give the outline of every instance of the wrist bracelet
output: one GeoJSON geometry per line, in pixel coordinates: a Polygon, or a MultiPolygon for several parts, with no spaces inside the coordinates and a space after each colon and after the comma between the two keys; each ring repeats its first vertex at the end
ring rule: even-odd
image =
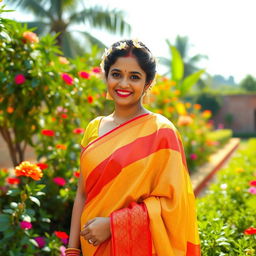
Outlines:
{"type": "Polygon", "coordinates": [[[65,255],[68,256],[80,256],[80,254],[81,250],[77,248],[69,248],[65,249],[65,255]]]}

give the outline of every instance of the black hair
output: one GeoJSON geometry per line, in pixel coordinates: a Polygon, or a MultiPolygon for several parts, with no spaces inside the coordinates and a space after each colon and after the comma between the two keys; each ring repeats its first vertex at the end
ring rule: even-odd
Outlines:
{"type": "Polygon", "coordinates": [[[135,56],[141,69],[146,73],[146,84],[150,83],[154,78],[156,73],[156,64],[155,59],[149,49],[141,42],[130,40],[122,40],[113,44],[110,49],[112,49],[110,53],[105,58],[103,63],[103,67],[105,72],[105,77],[107,78],[110,68],[117,60],[119,57],[123,57],[131,55],[135,56]],[[123,44],[126,43],[126,46],[123,48],[119,46],[123,43],[123,44]],[[121,48],[120,50],[119,47],[121,48]]]}

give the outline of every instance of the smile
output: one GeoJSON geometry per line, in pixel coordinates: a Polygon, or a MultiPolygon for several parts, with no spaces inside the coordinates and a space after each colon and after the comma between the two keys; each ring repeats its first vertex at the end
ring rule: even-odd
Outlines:
{"type": "Polygon", "coordinates": [[[127,97],[131,95],[133,93],[128,91],[122,90],[116,90],[117,95],[120,97],[127,97]]]}

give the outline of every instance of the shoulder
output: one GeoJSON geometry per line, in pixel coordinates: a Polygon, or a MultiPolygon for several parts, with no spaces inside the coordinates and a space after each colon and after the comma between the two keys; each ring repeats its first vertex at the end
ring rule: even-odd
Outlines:
{"type": "Polygon", "coordinates": [[[155,117],[155,121],[159,129],[160,128],[169,128],[175,131],[176,132],[177,132],[177,128],[176,127],[173,123],[173,122],[168,119],[164,116],[160,114],[156,113],[153,113],[153,114],[155,117]]]}

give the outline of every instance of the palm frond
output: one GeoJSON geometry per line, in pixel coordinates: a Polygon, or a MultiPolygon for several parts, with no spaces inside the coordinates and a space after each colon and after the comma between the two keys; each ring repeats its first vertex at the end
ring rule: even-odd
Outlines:
{"type": "Polygon", "coordinates": [[[74,23],[77,22],[79,23],[82,22],[86,23],[87,21],[92,27],[97,28],[104,28],[110,32],[124,34],[125,32],[129,34],[131,30],[131,26],[123,19],[123,12],[118,10],[112,9],[114,10],[107,10],[97,6],[91,8],[85,9],[80,12],[74,14],[70,16],[70,22],[74,23]]]}
{"type": "Polygon", "coordinates": [[[83,35],[86,41],[87,41],[92,45],[96,45],[100,48],[102,49],[106,48],[106,45],[103,43],[98,39],[93,36],[89,33],[84,31],[78,31],[79,33],[83,35]]]}
{"type": "Polygon", "coordinates": [[[21,22],[22,25],[27,24],[27,26],[29,29],[34,28],[36,28],[35,31],[37,34],[42,35],[47,31],[47,27],[49,26],[49,23],[44,22],[40,21],[32,21],[30,22],[21,22]]]}
{"type": "Polygon", "coordinates": [[[18,7],[26,10],[30,10],[38,17],[46,17],[51,19],[52,21],[53,19],[53,17],[49,11],[45,9],[43,5],[43,1],[41,0],[9,0],[10,2],[15,4],[18,7]]]}

